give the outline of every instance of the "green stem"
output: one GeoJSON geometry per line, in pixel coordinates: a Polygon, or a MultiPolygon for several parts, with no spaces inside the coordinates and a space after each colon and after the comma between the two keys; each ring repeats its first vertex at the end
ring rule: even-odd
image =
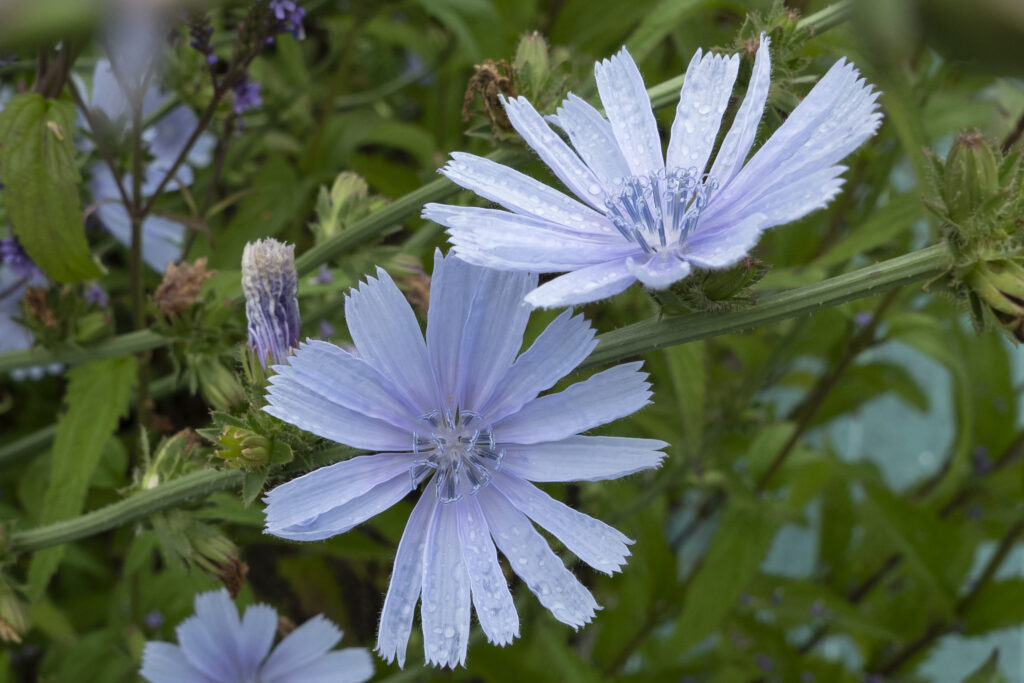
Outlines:
{"type": "Polygon", "coordinates": [[[201,470],[183,476],[151,489],[142,491],[101,509],[67,520],[41,527],[11,534],[8,549],[12,552],[29,552],[95,535],[176,505],[193,498],[204,497],[215,492],[240,485],[245,475],[241,470],[201,470]]]}
{"type": "Polygon", "coordinates": [[[0,355],[0,374],[19,368],[56,363],[67,365],[73,365],[93,360],[126,356],[142,351],[170,345],[175,339],[147,330],[142,330],[107,339],[89,347],[71,347],[55,349],[32,348],[7,352],[0,355]]]}
{"type": "Polygon", "coordinates": [[[939,244],[812,284],[762,297],[755,305],[743,310],[724,313],[698,313],[641,322],[600,335],[598,346],[583,364],[584,368],[604,365],[666,347],[741,330],[813,312],[858,298],[877,294],[893,288],[932,278],[946,270],[949,259],[947,246],[939,244]]]}

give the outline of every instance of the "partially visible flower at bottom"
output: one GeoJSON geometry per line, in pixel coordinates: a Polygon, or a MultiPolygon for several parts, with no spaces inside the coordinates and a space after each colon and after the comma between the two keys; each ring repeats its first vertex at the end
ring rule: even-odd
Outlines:
{"type": "Polygon", "coordinates": [[[505,646],[519,635],[519,618],[494,545],[545,607],[559,620],[577,629],[591,620],[599,605],[533,526],[537,523],[593,568],[611,575],[627,561],[629,539],[615,529],[560,502],[530,483],[612,479],[659,466],[666,443],[656,440],[579,434],[632,413],[649,403],[649,386],[638,362],[609,368],[554,394],[537,397],[579,365],[595,347],[594,331],[581,316],[565,312],[548,326],[525,352],[519,353],[531,308],[522,298],[537,285],[537,275],[482,269],[436,252],[425,340],[406,298],[384,270],[347,295],[345,315],[358,357],[324,341],[305,342],[270,379],[266,412],[319,436],[376,453],[324,467],[277,487],[266,495],[266,532],[291,540],[316,541],[340,534],[396,504],[421,483],[426,484],[399,544],[379,627],[377,650],[386,660],[404,663],[416,605],[419,601],[427,662],[450,667],[466,663],[471,603],[488,641],[505,646]]]}
{"type": "Polygon", "coordinates": [[[248,607],[242,618],[225,588],[195,596],[195,614],[176,627],[179,645],[157,641],[148,642],[144,649],[140,675],[151,683],[290,683],[294,682],[357,683],[368,680],[372,676],[373,666],[369,652],[362,648],[349,648],[337,651],[330,651],[341,639],[342,633],[333,623],[322,616],[314,617],[295,629],[276,646],[272,648],[279,617],[274,609],[262,604],[248,607]]]}

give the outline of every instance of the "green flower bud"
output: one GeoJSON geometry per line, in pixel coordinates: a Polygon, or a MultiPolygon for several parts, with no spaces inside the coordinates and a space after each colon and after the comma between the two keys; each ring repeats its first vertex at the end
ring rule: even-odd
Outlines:
{"type": "Polygon", "coordinates": [[[962,280],[990,311],[999,324],[1005,329],[1018,341],[1024,342],[1024,267],[1011,260],[998,260],[987,262],[980,262],[971,269],[962,280]]]}
{"type": "Polygon", "coordinates": [[[293,457],[291,449],[286,443],[273,440],[246,429],[225,425],[218,440],[218,444],[220,448],[219,455],[234,466],[250,468],[265,466],[272,464],[282,464],[290,461],[293,457]]]}
{"type": "Polygon", "coordinates": [[[235,374],[228,369],[216,359],[205,357],[194,365],[198,375],[200,391],[205,399],[216,409],[225,411],[244,400],[244,392],[241,384],[235,374]]]}
{"type": "Polygon", "coordinates": [[[515,58],[512,66],[521,92],[531,99],[535,99],[541,92],[547,83],[551,70],[551,63],[547,44],[543,36],[537,31],[523,36],[517,47],[515,58]]]}
{"type": "Polygon", "coordinates": [[[973,215],[990,199],[1000,192],[999,155],[996,149],[977,132],[962,132],[956,139],[947,157],[941,190],[944,202],[951,221],[959,225],[973,215]]]}

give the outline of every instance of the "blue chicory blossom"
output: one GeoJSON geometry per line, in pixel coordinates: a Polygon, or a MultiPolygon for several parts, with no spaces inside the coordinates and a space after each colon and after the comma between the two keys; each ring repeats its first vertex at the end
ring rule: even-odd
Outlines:
{"type": "Polygon", "coordinates": [[[141,676],[151,683],[315,683],[360,683],[372,677],[373,665],[369,652],[362,647],[331,651],[341,639],[342,633],[332,622],[322,616],[314,617],[297,628],[272,649],[278,622],[277,612],[265,604],[249,606],[242,617],[225,589],[198,594],[195,599],[195,614],[177,626],[178,645],[157,641],[147,642],[143,654],[141,676]]]}
{"type": "MultiPolygon", "coordinates": [[[[144,197],[152,196],[182,150],[198,123],[198,117],[187,105],[181,105],[174,108],[142,133],[144,148],[149,157],[141,189],[144,197]]],[[[114,174],[105,163],[97,162],[91,166],[89,187],[95,204],[95,214],[104,228],[126,247],[131,245],[131,218],[122,200],[114,174]]],[[[183,224],[161,216],[150,215],[142,223],[143,240],[142,251],[143,260],[157,271],[163,272],[168,265],[181,257],[186,230],[183,224]]],[[[130,96],[115,73],[111,60],[100,59],[94,69],[90,108],[103,114],[109,120],[130,128],[130,96]]],[[[194,178],[193,167],[200,167],[209,163],[216,140],[211,134],[204,132],[193,146],[164,191],[173,191],[192,184],[194,178]]],[[[147,116],[161,106],[168,96],[157,86],[151,83],[142,95],[142,115],[147,116]]],[[[121,181],[130,193],[132,184],[131,174],[124,174],[121,181]]]]}
{"type": "Polygon", "coordinates": [[[626,49],[594,66],[598,90],[608,118],[571,93],[549,120],[564,131],[575,150],[554,132],[524,97],[503,100],[511,124],[579,201],[510,168],[470,154],[456,153],[441,172],[454,182],[509,210],[428,204],[422,215],[447,227],[455,253],[466,261],[490,267],[520,271],[567,272],[526,295],[528,303],[541,308],[590,302],[619,293],[638,280],[651,289],[663,289],[687,276],[693,267],[718,270],[744,258],[765,229],[790,222],[826,205],[841,189],[841,160],[872,135],[882,120],[876,105],[877,94],[844,59],[835,64],[767,141],[746,163],[768,95],[770,76],[769,39],[762,36],[748,90],[713,161],[708,165],[739,68],[739,57],[696,53],[687,70],[666,154],[662,150],[658,129],[641,74],[626,49]]]}
{"type": "MultiPolygon", "coordinates": [[[[26,253],[17,238],[12,235],[6,239],[0,240],[0,352],[21,350],[29,348],[35,339],[32,332],[14,319],[21,317],[20,303],[28,286],[47,288],[49,284],[44,274],[26,253]]],[[[47,366],[35,366],[13,370],[9,375],[16,381],[41,379],[46,374],[58,374],[63,371],[63,364],[52,364],[47,366]]]]}
{"type": "Polygon", "coordinates": [[[249,343],[265,368],[269,358],[271,362],[287,363],[290,349],[299,345],[300,318],[297,300],[298,279],[294,259],[294,245],[286,244],[270,238],[246,244],[242,258],[242,287],[246,302],[249,343]]]}
{"type": "Polygon", "coordinates": [[[537,397],[580,364],[595,347],[594,331],[582,317],[567,311],[547,327],[525,353],[519,354],[530,311],[522,298],[537,285],[537,275],[481,268],[436,253],[425,339],[408,301],[383,269],[347,295],[345,315],[358,356],[323,341],[306,341],[269,381],[267,413],[327,439],[376,452],[324,467],[275,488],[265,496],[266,532],[288,539],[312,542],[340,534],[396,504],[420,484],[430,481],[412,511],[398,549],[380,623],[377,650],[386,660],[404,662],[416,605],[419,600],[426,661],[449,668],[465,662],[472,604],[489,642],[506,645],[519,635],[518,616],[494,546],[555,618],[577,629],[591,620],[598,606],[591,594],[564,565],[533,525],[543,527],[591,567],[611,575],[625,563],[631,541],[617,530],[560,502],[530,483],[612,479],[660,465],[664,441],[579,434],[632,413],[649,403],[650,390],[639,361],[607,369],[558,393],[537,397]]]}

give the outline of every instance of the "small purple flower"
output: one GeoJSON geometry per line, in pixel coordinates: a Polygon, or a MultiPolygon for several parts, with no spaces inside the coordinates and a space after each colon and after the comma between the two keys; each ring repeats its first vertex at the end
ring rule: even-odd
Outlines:
{"type": "Polygon", "coordinates": [[[325,264],[321,264],[317,274],[313,280],[315,284],[330,284],[333,280],[333,276],[332,274],[325,264]]]}
{"type": "Polygon", "coordinates": [[[10,268],[19,279],[34,280],[44,277],[41,271],[25,251],[17,237],[12,235],[6,239],[0,240],[0,263],[10,268]]]}
{"type": "Polygon", "coordinates": [[[145,625],[150,629],[154,630],[160,628],[164,622],[164,618],[162,614],[159,610],[153,610],[145,615],[144,620],[145,625]]]}
{"type": "Polygon", "coordinates": [[[248,607],[242,618],[227,592],[224,588],[195,596],[195,614],[177,626],[178,645],[153,640],[145,645],[140,675],[151,683],[236,683],[256,681],[263,683],[288,683],[302,681],[329,681],[333,683],[362,683],[373,675],[373,660],[366,649],[354,648],[332,651],[343,635],[333,623],[322,616],[316,616],[295,629],[276,646],[272,647],[278,623],[277,613],[273,608],[261,604],[248,607]]]}
{"type": "Polygon", "coordinates": [[[301,39],[304,35],[303,22],[306,12],[295,0],[269,0],[269,5],[272,15],[281,25],[285,31],[291,34],[297,39],[301,39]]]}
{"type": "Polygon", "coordinates": [[[250,110],[261,107],[263,103],[260,93],[261,87],[260,83],[252,80],[246,75],[243,79],[231,87],[234,94],[234,103],[233,107],[236,114],[241,115],[250,110]]]}
{"type": "Polygon", "coordinates": [[[565,131],[573,148],[563,141],[525,98],[502,99],[511,124],[578,200],[510,168],[470,154],[455,153],[441,172],[453,181],[508,210],[427,204],[422,216],[446,226],[456,255],[474,264],[506,270],[565,273],[528,294],[526,301],[537,308],[586,303],[617,294],[638,280],[651,289],[663,289],[686,277],[694,267],[721,270],[743,259],[768,228],[790,222],[826,205],[841,190],[843,166],[836,164],[876,131],[882,117],[876,109],[877,94],[844,59],[835,64],[764,145],[747,160],[770,89],[769,39],[762,35],[749,87],[713,162],[711,155],[739,68],[739,57],[696,53],[688,68],[665,156],[641,73],[625,49],[594,67],[597,85],[607,116],[572,94],[549,120],[565,131]]]}
{"type": "Polygon", "coordinates": [[[109,296],[98,283],[95,283],[86,289],[83,295],[86,301],[105,309],[109,304],[109,296]]]}
{"type": "Polygon", "coordinates": [[[591,620],[598,606],[590,592],[570,572],[533,525],[542,526],[588,565],[611,575],[627,561],[629,539],[615,529],[552,498],[531,483],[613,479],[660,465],[664,441],[579,434],[632,413],[647,404],[651,392],[639,362],[611,367],[558,393],[537,397],[583,361],[597,344],[592,327],[567,311],[548,326],[525,352],[519,353],[531,309],[522,298],[536,286],[537,275],[479,268],[435,252],[426,341],[407,299],[383,269],[347,295],[345,315],[358,358],[327,342],[306,341],[269,381],[267,413],[328,439],[378,453],[326,466],[275,488],[265,496],[266,532],[283,538],[315,542],[345,532],[396,504],[420,484],[427,484],[412,512],[398,548],[380,622],[376,651],[403,666],[418,601],[427,662],[452,667],[466,662],[471,604],[490,643],[505,645],[519,635],[519,619],[496,550],[502,551],[514,571],[557,619],[577,629],[591,620]]]}
{"type": "Polygon", "coordinates": [[[862,329],[866,327],[870,324],[874,317],[873,313],[869,311],[862,311],[855,314],[854,319],[855,324],[858,329],[862,329]]]}
{"type": "Polygon", "coordinates": [[[332,324],[325,320],[320,320],[319,326],[320,336],[324,338],[330,338],[334,336],[336,332],[335,328],[332,324]]]}
{"type": "Polygon", "coordinates": [[[755,658],[756,663],[763,673],[769,673],[773,670],[774,666],[773,660],[764,653],[758,653],[755,658]]]}
{"type": "Polygon", "coordinates": [[[298,345],[300,321],[297,299],[297,277],[294,260],[294,246],[269,238],[246,244],[242,258],[242,285],[246,303],[249,343],[265,367],[269,357],[272,362],[287,363],[290,349],[298,345]]]}

